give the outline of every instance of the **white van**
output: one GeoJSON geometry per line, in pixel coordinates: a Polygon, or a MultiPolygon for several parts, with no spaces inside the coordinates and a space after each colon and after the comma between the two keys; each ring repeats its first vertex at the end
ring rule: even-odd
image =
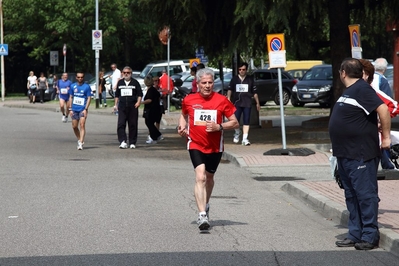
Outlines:
{"type": "MultiPolygon", "coordinates": [[[[166,61],[157,61],[159,62],[155,62],[147,64],[146,66],[137,77],[134,77],[140,84],[143,90],[146,86],[144,84],[144,79],[147,75],[156,76],[160,76],[161,75],[163,70],[167,70],[168,66],[168,62],[166,61]]],[[[189,61],[187,60],[174,60],[169,62],[169,76],[171,76],[177,73],[185,72],[190,70],[189,67],[189,61]]]]}

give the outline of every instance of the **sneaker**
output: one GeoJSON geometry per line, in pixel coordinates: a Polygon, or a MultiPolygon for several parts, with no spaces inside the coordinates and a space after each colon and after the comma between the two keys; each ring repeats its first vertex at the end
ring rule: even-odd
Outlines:
{"type": "Polygon", "coordinates": [[[210,218],[209,213],[209,208],[210,208],[209,204],[206,205],[206,211],[205,209],[206,212],[206,216],[208,217],[208,221],[210,219],[209,216],[210,218]]]}
{"type": "Polygon", "coordinates": [[[367,242],[363,240],[361,242],[354,244],[355,248],[358,250],[370,250],[378,247],[378,246],[371,243],[367,242]]]}
{"type": "Polygon", "coordinates": [[[66,117],[64,114],[62,117],[62,122],[66,123],[67,122],[66,117]]]}
{"type": "Polygon", "coordinates": [[[346,238],[344,240],[338,241],[335,242],[336,246],[341,247],[354,247],[356,243],[350,239],[346,238]]]}
{"type": "Polygon", "coordinates": [[[83,143],[79,141],[78,140],[77,150],[83,150],[83,143]]]}
{"type": "Polygon", "coordinates": [[[233,142],[236,143],[240,142],[239,141],[239,138],[241,134],[241,131],[239,131],[239,132],[234,134],[233,142]]]}
{"type": "Polygon", "coordinates": [[[67,123],[68,121],[68,116],[65,116],[65,120],[64,123],[67,123]]]}
{"type": "Polygon", "coordinates": [[[108,104],[104,103],[104,107],[107,107],[107,105],[108,104]]]}
{"type": "Polygon", "coordinates": [[[122,141],[119,147],[119,148],[123,149],[127,149],[128,147],[127,143],[124,141],[122,141]]]}
{"type": "Polygon", "coordinates": [[[137,147],[133,144],[130,144],[130,149],[135,149],[137,147]]]}
{"type": "Polygon", "coordinates": [[[252,144],[247,140],[249,139],[243,139],[242,144],[244,146],[248,146],[252,144]]]}
{"type": "Polygon", "coordinates": [[[147,139],[146,144],[157,144],[157,141],[155,141],[151,139],[149,140],[148,141],[147,139]]]}
{"type": "Polygon", "coordinates": [[[104,107],[102,106],[104,105],[100,104],[100,108],[104,107]]]}
{"type": "Polygon", "coordinates": [[[147,141],[149,140],[153,140],[152,139],[150,136],[150,135],[147,136],[147,141]]]}
{"type": "Polygon", "coordinates": [[[157,138],[157,142],[158,141],[164,140],[164,139],[163,135],[161,135],[157,138]]]}
{"type": "Polygon", "coordinates": [[[209,218],[205,215],[200,215],[197,220],[197,222],[199,230],[208,230],[210,226],[208,219],[209,218]]]}

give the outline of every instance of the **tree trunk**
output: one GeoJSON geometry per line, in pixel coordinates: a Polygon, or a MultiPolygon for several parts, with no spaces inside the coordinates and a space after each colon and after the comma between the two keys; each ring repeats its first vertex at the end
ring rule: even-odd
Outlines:
{"type": "Polygon", "coordinates": [[[328,0],[328,7],[330,26],[330,42],[332,63],[333,75],[332,97],[331,108],[332,111],[333,106],[342,93],[345,88],[340,79],[338,70],[340,69],[341,62],[346,58],[351,56],[351,48],[349,32],[348,26],[349,24],[349,0],[328,0]]]}

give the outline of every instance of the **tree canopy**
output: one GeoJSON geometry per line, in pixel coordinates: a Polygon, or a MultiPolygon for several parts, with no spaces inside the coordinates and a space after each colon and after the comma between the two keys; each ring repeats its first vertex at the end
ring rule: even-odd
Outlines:
{"type": "MultiPolygon", "coordinates": [[[[108,70],[110,64],[114,62],[120,65],[129,65],[135,69],[141,69],[150,61],[166,59],[166,46],[162,45],[158,39],[158,32],[165,24],[171,28],[171,59],[193,58],[195,49],[202,45],[212,64],[222,59],[228,65],[234,51],[238,51],[244,58],[254,58],[258,66],[261,59],[267,60],[265,36],[269,33],[284,33],[288,60],[320,59],[335,66],[344,58],[350,56],[349,33],[347,26],[351,24],[360,24],[363,57],[372,59],[382,56],[391,61],[393,42],[392,34],[386,31],[387,20],[396,20],[399,9],[399,0],[386,1],[372,0],[322,0],[318,1],[306,0],[219,0],[117,0],[111,1],[99,0],[99,27],[103,32],[103,48],[100,60],[101,67],[108,70]]],[[[91,32],[95,27],[95,0],[78,1],[74,0],[3,0],[4,20],[4,38],[9,47],[9,54],[6,58],[7,91],[20,91],[30,70],[49,73],[54,71],[49,65],[49,51],[58,51],[61,59],[63,43],[67,43],[67,71],[72,72],[79,70],[94,72],[94,52],[92,48],[91,32]]],[[[63,68],[60,59],[60,65],[55,72],[61,72],[63,68]]]]}

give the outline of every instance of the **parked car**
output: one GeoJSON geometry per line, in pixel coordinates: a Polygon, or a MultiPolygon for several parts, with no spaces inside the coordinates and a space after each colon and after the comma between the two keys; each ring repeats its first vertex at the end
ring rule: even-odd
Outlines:
{"type": "Polygon", "coordinates": [[[306,72],[307,71],[310,69],[294,69],[286,71],[292,76],[297,79],[301,79],[306,72]]]}
{"type": "MultiPolygon", "coordinates": [[[[168,66],[168,62],[166,61],[159,61],[151,63],[150,63],[146,65],[139,75],[140,76],[135,76],[135,78],[140,84],[143,89],[147,88],[146,87],[144,83],[144,79],[147,75],[156,76],[161,74],[163,70],[167,70],[168,66]]],[[[169,62],[169,76],[171,76],[177,73],[181,73],[187,71],[189,71],[189,62],[185,60],[174,60],[169,62]]]]}
{"type": "Polygon", "coordinates": [[[318,103],[322,107],[326,107],[330,106],[331,90],[332,85],[333,81],[332,66],[330,65],[325,64],[319,65],[313,67],[304,74],[304,75],[293,88],[292,91],[291,102],[293,106],[303,106],[307,103],[318,103]]]}
{"type": "Polygon", "coordinates": [[[223,86],[220,77],[215,79],[214,82],[214,86],[213,91],[220,93],[222,93],[222,88],[224,85],[224,89],[223,94],[225,95],[227,94],[227,90],[233,75],[233,73],[232,72],[228,72],[223,75],[224,79],[223,82],[223,86]]]}
{"type": "MultiPolygon", "coordinates": [[[[274,101],[275,105],[280,105],[280,100],[278,80],[278,69],[259,69],[255,70],[253,74],[259,100],[260,105],[264,105],[268,101],[274,101]]],[[[293,86],[297,83],[297,79],[293,78],[287,71],[281,71],[282,85],[283,101],[283,105],[288,104],[292,93],[293,86]]]]}
{"type": "Polygon", "coordinates": [[[172,75],[171,77],[174,81],[174,85],[176,83],[176,79],[180,79],[182,83],[181,86],[191,90],[192,88],[192,82],[194,78],[195,77],[190,74],[190,72],[185,71],[187,72],[183,72],[172,75]]]}

